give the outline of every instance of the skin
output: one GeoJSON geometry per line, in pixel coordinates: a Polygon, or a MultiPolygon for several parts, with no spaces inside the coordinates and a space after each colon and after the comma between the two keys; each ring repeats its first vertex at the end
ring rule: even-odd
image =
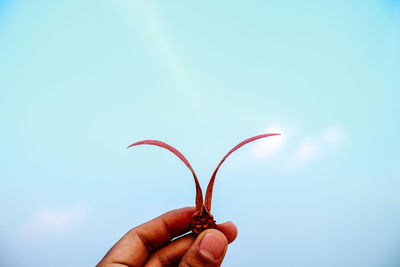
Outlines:
{"type": "Polygon", "coordinates": [[[136,227],[132,229],[121,238],[110,250],[99,263],[96,267],[127,267],[150,266],[160,267],[163,266],[195,267],[200,266],[212,267],[220,266],[224,258],[229,243],[233,242],[237,235],[237,228],[232,222],[228,222],[217,225],[217,229],[209,229],[204,231],[197,236],[189,232],[190,230],[190,223],[196,207],[189,207],[170,211],[150,221],[136,227]]]}

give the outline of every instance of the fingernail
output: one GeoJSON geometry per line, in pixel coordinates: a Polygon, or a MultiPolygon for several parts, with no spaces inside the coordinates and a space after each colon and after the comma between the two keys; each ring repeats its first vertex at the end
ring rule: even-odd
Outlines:
{"type": "Polygon", "coordinates": [[[225,249],[226,243],[222,238],[217,235],[211,233],[207,233],[203,238],[201,241],[199,248],[200,254],[201,254],[206,258],[214,260],[218,260],[222,255],[225,249]]]}

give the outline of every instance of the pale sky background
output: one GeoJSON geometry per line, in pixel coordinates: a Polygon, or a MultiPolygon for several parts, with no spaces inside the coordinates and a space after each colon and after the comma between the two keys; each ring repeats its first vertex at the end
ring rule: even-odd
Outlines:
{"type": "Polygon", "coordinates": [[[94,266],[120,237],[132,227],[169,210],[194,204],[194,184],[190,173],[178,159],[167,151],[147,146],[126,150],[129,144],[144,139],[159,139],[176,147],[188,158],[198,175],[204,190],[215,167],[225,153],[243,139],[265,132],[281,132],[282,136],[268,138],[247,146],[233,154],[220,169],[215,186],[212,211],[217,221],[233,220],[239,228],[239,238],[230,247],[223,266],[323,267],[399,267],[400,261],[400,0],[329,1],[201,1],[76,1],[4,1],[0,2],[0,182],[0,267],[94,266]]]}

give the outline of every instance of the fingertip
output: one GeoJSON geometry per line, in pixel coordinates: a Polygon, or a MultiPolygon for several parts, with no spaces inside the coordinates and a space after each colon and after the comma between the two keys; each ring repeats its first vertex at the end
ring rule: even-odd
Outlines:
{"type": "Polygon", "coordinates": [[[238,230],[236,226],[232,221],[230,221],[217,225],[217,229],[223,233],[226,237],[229,243],[233,242],[236,238],[238,234],[238,230]]]}
{"type": "Polygon", "coordinates": [[[195,206],[188,206],[186,207],[180,208],[169,211],[168,213],[174,213],[178,212],[183,213],[194,213],[196,208],[195,206]]]}

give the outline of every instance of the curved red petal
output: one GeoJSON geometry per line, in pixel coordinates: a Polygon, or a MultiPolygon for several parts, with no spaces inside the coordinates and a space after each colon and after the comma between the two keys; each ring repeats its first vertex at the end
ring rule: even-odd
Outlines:
{"type": "Polygon", "coordinates": [[[211,178],[206,191],[205,200],[205,206],[206,210],[210,211],[211,209],[211,204],[213,187],[216,175],[220,167],[227,157],[235,151],[246,144],[262,138],[279,135],[281,135],[277,133],[272,133],[268,134],[264,134],[252,137],[245,140],[241,142],[232,149],[225,155],[216,168],[211,178]]]}
{"type": "Polygon", "coordinates": [[[196,189],[196,208],[197,212],[201,212],[203,207],[203,197],[201,188],[196,175],[193,169],[186,158],[178,150],[171,146],[161,141],[153,140],[144,140],[132,144],[128,146],[128,148],[139,145],[143,145],[144,144],[148,145],[152,145],[164,148],[175,154],[190,170],[192,173],[195,181],[196,189]]]}

